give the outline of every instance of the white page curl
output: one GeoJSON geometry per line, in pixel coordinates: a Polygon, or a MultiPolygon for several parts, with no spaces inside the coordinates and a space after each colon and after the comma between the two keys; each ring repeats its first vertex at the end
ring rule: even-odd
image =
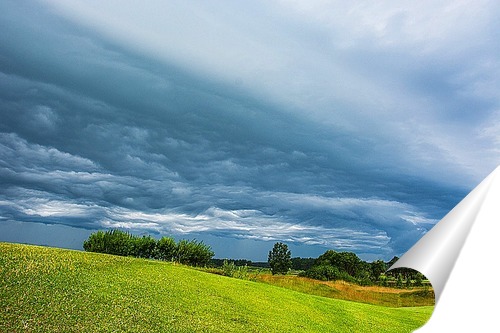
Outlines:
{"type": "Polygon", "coordinates": [[[497,245],[500,241],[500,165],[487,177],[390,268],[404,267],[413,268],[428,277],[435,291],[436,305],[433,315],[429,322],[417,332],[466,332],[470,331],[491,332],[500,332],[500,326],[497,313],[491,313],[496,307],[489,306],[488,300],[499,300],[500,293],[497,287],[500,276],[496,265],[500,259],[497,245]]]}

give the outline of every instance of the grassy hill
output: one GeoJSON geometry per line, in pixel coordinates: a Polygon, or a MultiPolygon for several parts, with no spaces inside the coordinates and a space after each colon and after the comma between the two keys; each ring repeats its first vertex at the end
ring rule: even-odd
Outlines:
{"type": "Polygon", "coordinates": [[[427,322],[434,307],[392,308],[333,299],[306,294],[268,284],[229,278],[170,263],[42,247],[0,243],[0,332],[7,332],[267,332],[410,332],[427,322]]]}

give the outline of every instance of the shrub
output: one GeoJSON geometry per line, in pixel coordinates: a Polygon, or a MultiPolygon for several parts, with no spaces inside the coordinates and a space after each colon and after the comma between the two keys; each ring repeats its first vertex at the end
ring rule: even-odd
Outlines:
{"type": "Polygon", "coordinates": [[[233,261],[229,262],[226,260],[224,260],[222,267],[223,276],[224,275],[229,277],[233,277],[236,269],[236,267],[233,261]]]}
{"type": "Polygon", "coordinates": [[[405,286],[406,286],[407,289],[410,289],[412,286],[412,282],[410,278],[408,277],[407,277],[405,286]]]}
{"type": "Polygon", "coordinates": [[[330,265],[327,265],[323,264],[325,265],[314,266],[312,267],[308,270],[303,273],[303,276],[324,281],[330,281],[337,280],[342,276],[337,268],[330,265]]]}
{"type": "Polygon", "coordinates": [[[97,252],[104,253],[105,251],[105,247],[104,232],[102,231],[98,231],[98,232],[91,234],[88,239],[84,241],[83,246],[84,250],[90,252],[97,252]]]}
{"type": "Polygon", "coordinates": [[[248,280],[249,278],[248,266],[246,265],[242,266],[237,266],[237,268],[235,272],[234,277],[241,279],[248,280]]]}
{"type": "Polygon", "coordinates": [[[362,272],[358,275],[357,282],[359,285],[366,286],[374,284],[369,273],[365,271],[363,272],[362,272]]]}
{"type": "Polygon", "coordinates": [[[90,235],[88,239],[84,242],[83,246],[86,251],[104,253],[125,256],[133,255],[133,242],[132,235],[126,232],[114,229],[115,230],[109,230],[105,232],[99,231],[90,235]]]}
{"type": "Polygon", "coordinates": [[[164,236],[159,240],[156,242],[156,246],[154,256],[154,258],[161,260],[168,261],[173,261],[175,256],[177,246],[175,241],[173,238],[164,236]]]}
{"type": "Polygon", "coordinates": [[[155,239],[154,239],[150,236],[143,236],[142,238],[136,237],[132,238],[133,250],[132,249],[134,258],[135,257],[146,258],[153,258],[155,254],[156,250],[157,243],[155,239]]]}
{"type": "Polygon", "coordinates": [[[210,261],[214,253],[209,246],[195,240],[189,241],[185,240],[181,240],[177,245],[175,258],[177,262],[184,264],[196,266],[206,266],[210,261]]]}
{"type": "Polygon", "coordinates": [[[403,286],[403,282],[402,275],[400,272],[397,277],[396,283],[396,287],[398,288],[402,288],[403,286]]]}
{"type": "Polygon", "coordinates": [[[415,279],[415,285],[421,287],[423,283],[422,282],[423,275],[421,273],[417,273],[415,279]]]}
{"type": "Polygon", "coordinates": [[[164,237],[157,241],[150,236],[134,236],[127,232],[113,229],[105,232],[101,231],[91,234],[87,240],[85,240],[83,246],[85,251],[104,253],[125,256],[131,256],[143,258],[153,258],[163,260],[174,260],[180,263],[196,266],[206,266],[214,254],[210,247],[202,242],[181,240],[177,245],[172,237],[164,237]]]}
{"type": "Polygon", "coordinates": [[[379,278],[379,285],[382,286],[387,287],[388,285],[388,279],[386,275],[380,275],[379,278]]]}

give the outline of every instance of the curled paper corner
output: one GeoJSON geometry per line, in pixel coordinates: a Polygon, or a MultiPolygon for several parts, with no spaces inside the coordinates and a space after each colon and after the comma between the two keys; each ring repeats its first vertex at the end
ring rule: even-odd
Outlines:
{"type": "Polygon", "coordinates": [[[393,265],[389,270],[402,267],[415,269],[425,275],[431,283],[434,289],[436,301],[434,312],[428,323],[418,330],[419,333],[428,332],[436,332],[444,330],[452,332],[478,331],[493,332],[500,332],[500,325],[497,319],[497,314],[492,312],[493,306],[488,306],[488,298],[495,302],[500,298],[500,289],[483,279],[497,280],[498,276],[496,262],[500,259],[497,245],[500,239],[500,165],[491,173],[393,265]]]}

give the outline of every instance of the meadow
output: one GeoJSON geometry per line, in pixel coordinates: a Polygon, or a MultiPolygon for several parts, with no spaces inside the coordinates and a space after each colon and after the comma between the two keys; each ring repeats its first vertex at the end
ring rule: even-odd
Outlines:
{"type": "Polygon", "coordinates": [[[282,275],[260,274],[255,276],[254,280],[309,294],[338,299],[354,301],[363,303],[393,307],[435,306],[435,296],[431,287],[413,287],[410,289],[399,289],[391,287],[371,286],[362,286],[340,280],[334,281],[320,281],[313,279],[291,275],[282,275]]]}
{"type": "Polygon", "coordinates": [[[208,273],[182,265],[159,261],[26,245],[0,243],[0,332],[7,332],[411,332],[425,323],[432,314],[433,306],[395,308],[335,299],[313,295],[265,283],[232,278],[208,273]]]}

